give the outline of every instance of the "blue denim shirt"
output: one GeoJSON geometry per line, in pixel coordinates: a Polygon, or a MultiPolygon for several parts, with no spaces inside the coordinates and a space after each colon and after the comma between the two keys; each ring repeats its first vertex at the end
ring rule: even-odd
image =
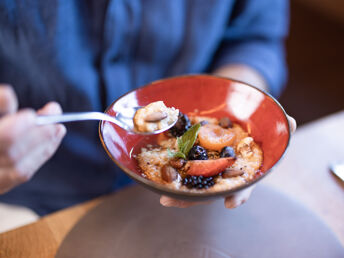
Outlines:
{"type": "MultiPolygon", "coordinates": [[[[38,108],[50,101],[60,102],[65,112],[89,111],[102,111],[119,96],[132,89],[157,79],[181,74],[210,72],[220,66],[227,64],[246,64],[259,71],[267,80],[272,94],[278,95],[286,78],[284,59],[283,40],[287,32],[288,22],[288,0],[187,0],[29,0],[1,0],[0,5],[0,82],[12,84],[17,94],[21,108],[26,107],[38,108]]],[[[97,122],[84,122],[67,125],[68,133],[59,149],[52,159],[42,167],[30,181],[1,196],[0,201],[28,206],[40,214],[44,214],[112,191],[130,182],[110,160],[102,148],[97,136],[97,122]]]]}

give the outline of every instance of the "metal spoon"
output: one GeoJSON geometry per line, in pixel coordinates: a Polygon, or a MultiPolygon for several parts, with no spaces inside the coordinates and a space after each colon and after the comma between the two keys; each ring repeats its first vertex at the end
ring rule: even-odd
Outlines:
{"type": "Polygon", "coordinates": [[[339,178],[344,181],[344,162],[340,163],[334,163],[330,164],[330,170],[339,178]]]}
{"type": "Polygon", "coordinates": [[[59,115],[50,115],[38,116],[36,121],[37,125],[43,125],[55,123],[61,123],[78,121],[91,120],[102,120],[114,123],[125,130],[131,133],[145,135],[159,134],[167,130],[173,126],[177,121],[177,120],[168,126],[162,129],[151,132],[142,132],[136,131],[134,126],[133,119],[135,114],[138,109],[143,108],[139,106],[140,107],[129,107],[116,114],[116,116],[111,116],[104,113],[98,112],[84,112],[70,113],[66,113],[59,115]]]}

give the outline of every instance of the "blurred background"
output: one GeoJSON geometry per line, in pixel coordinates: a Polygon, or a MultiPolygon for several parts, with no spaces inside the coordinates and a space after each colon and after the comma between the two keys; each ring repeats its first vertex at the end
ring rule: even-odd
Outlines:
{"type": "Polygon", "coordinates": [[[280,99],[281,104],[285,107],[286,111],[296,119],[299,125],[335,112],[344,109],[344,4],[344,0],[291,0],[291,20],[289,38],[287,42],[287,60],[289,68],[289,79],[287,87],[280,99]]]}

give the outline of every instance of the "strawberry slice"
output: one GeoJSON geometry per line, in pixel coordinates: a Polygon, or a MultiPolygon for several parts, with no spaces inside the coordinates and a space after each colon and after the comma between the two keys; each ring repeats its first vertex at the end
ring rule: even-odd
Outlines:
{"type": "Polygon", "coordinates": [[[202,176],[207,177],[214,176],[225,170],[225,169],[233,164],[235,160],[232,156],[227,158],[223,158],[212,160],[196,160],[188,161],[186,165],[189,169],[185,172],[189,175],[196,176],[202,176]]]}

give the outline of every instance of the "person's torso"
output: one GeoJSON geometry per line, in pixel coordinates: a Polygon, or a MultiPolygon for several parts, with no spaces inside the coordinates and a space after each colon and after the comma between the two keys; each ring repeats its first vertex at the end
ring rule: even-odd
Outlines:
{"type": "MultiPolygon", "coordinates": [[[[158,79],[181,74],[205,72],[210,65],[211,59],[218,47],[235,1],[183,0],[164,1],[158,0],[89,0],[85,1],[69,0],[9,0],[0,2],[0,83],[9,83],[14,87],[19,99],[20,107],[31,107],[37,109],[49,101],[58,101],[65,112],[92,111],[102,111],[119,96],[132,89],[158,79]]],[[[118,179],[115,167],[107,157],[98,140],[97,124],[93,122],[68,124],[68,133],[59,151],[34,177],[31,181],[0,197],[0,201],[14,200],[27,193],[49,206],[49,202],[45,198],[56,198],[56,205],[51,205],[53,209],[75,202],[79,198],[89,198],[110,191],[118,179]],[[71,198],[72,202],[64,202],[66,198],[71,198]]]]}

